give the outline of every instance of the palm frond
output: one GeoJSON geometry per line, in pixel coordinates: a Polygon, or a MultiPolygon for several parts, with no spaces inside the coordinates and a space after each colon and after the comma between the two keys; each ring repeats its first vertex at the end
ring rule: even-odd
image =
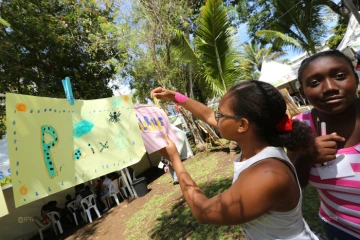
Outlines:
{"type": "Polygon", "coordinates": [[[290,45],[300,48],[302,48],[302,44],[297,40],[281,32],[273,30],[260,30],[256,32],[256,36],[259,37],[263,38],[263,40],[273,44],[275,48],[279,48],[285,45],[290,45]]]}
{"type": "Polygon", "coordinates": [[[236,59],[237,54],[234,50],[233,45],[233,40],[234,32],[228,18],[226,9],[223,5],[223,0],[207,0],[206,4],[202,7],[200,16],[198,20],[198,29],[196,33],[195,42],[196,50],[199,54],[200,61],[206,71],[205,78],[207,82],[211,80],[214,81],[213,86],[221,87],[225,93],[235,80],[237,76],[236,59]]]}
{"type": "Polygon", "coordinates": [[[6,27],[9,27],[10,25],[7,21],[0,17],[0,25],[2,25],[6,27]]]}
{"type": "Polygon", "coordinates": [[[181,59],[192,64],[192,67],[196,67],[198,64],[199,59],[196,53],[184,33],[178,30],[174,30],[174,36],[171,43],[172,52],[173,51],[178,54],[181,59]]]}

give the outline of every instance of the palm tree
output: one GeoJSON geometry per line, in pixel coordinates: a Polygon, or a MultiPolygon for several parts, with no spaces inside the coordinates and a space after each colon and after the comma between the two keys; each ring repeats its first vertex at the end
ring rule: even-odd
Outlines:
{"type": "Polygon", "coordinates": [[[297,50],[301,50],[305,51],[309,54],[313,54],[316,53],[321,44],[326,31],[326,27],[322,19],[321,12],[321,7],[318,2],[322,0],[304,0],[300,2],[297,0],[289,0],[285,1],[281,0],[274,0],[273,3],[274,15],[275,19],[264,29],[258,31],[256,35],[266,42],[271,43],[273,48],[277,49],[289,46],[297,50]]]}
{"type": "Polygon", "coordinates": [[[245,43],[241,45],[242,52],[241,50],[242,62],[243,66],[249,66],[251,67],[247,69],[253,72],[257,71],[261,72],[262,65],[264,61],[275,61],[287,54],[285,52],[273,50],[272,48],[267,48],[263,47],[259,44],[253,43],[254,44],[249,43],[245,43]]]}
{"type": "Polygon", "coordinates": [[[234,32],[227,15],[227,11],[223,4],[223,0],[207,0],[205,5],[201,8],[200,16],[197,22],[198,25],[193,42],[191,44],[188,38],[183,32],[177,31],[173,41],[173,50],[179,53],[182,59],[187,61],[193,73],[194,79],[208,98],[217,97],[223,95],[236,81],[240,80],[241,75],[238,67],[239,63],[240,55],[235,49],[233,45],[234,37],[234,32]]]}

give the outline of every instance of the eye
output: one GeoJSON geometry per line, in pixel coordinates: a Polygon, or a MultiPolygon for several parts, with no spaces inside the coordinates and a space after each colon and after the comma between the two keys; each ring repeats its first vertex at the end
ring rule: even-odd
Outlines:
{"type": "Polygon", "coordinates": [[[342,80],[346,78],[346,74],[344,73],[337,73],[334,77],[334,79],[338,80],[342,80]]]}
{"type": "Polygon", "coordinates": [[[318,79],[314,79],[310,81],[309,84],[310,87],[315,87],[320,84],[320,81],[316,80],[318,79]]]}

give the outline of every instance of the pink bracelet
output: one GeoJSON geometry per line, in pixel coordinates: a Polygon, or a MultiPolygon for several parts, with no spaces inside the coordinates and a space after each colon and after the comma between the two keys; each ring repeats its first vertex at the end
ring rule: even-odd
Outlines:
{"type": "Polygon", "coordinates": [[[178,103],[185,103],[187,101],[187,97],[184,95],[178,92],[176,92],[175,97],[175,101],[178,103]]]}

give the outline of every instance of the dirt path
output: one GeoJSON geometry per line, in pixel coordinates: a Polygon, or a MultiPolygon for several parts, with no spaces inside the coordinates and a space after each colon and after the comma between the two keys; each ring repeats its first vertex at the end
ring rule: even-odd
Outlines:
{"type": "MultiPolygon", "coordinates": [[[[207,229],[206,225],[199,225],[192,216],[182,197],[182,195],[179,185],[173,186],[170,174],[165,174],[160,177],[147,186],[151,190],[148,194],[129,203],[125,201],[118,206],[114,207],[90,224],[86,225],[65,239],[67,240],[90,239],[155,239],[218,239],[215,235],[218,235],[219,229],[216,228],[211,230],[207,229]],[[204,234],[208,235],[200,238],[204,234]],[[208,234],[212,232],[213,236],[208,234]]],[[[205,194],[215,195],[218,191],[228,187],[231,183],[232,173],[232,161],[233,157],[226,153],[221,152],[206,154],[199,154],[194,158],[186,160],[184,164],[194,179],[200,186],[204,186],[205,194]],[[212,180],[217,182],[209,184],[212,180]]],[[[224,231],[219,231],[232,239],[237,238],[241,235],[241,230],[230,227],[224,231]]]]}

